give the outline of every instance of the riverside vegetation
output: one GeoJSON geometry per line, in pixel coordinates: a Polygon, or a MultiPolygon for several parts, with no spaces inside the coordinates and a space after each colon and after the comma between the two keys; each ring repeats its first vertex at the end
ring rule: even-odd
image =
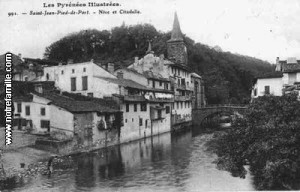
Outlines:
{"type": "Polygon", "coordinates": [[[295,95],[286,95],[281,97],[271,96],[266,96],[253,100],[243,118],[237,119],[233,124],[232,129],[220,133],[215,133],[214,139],[210,142],[210,146],[219,156],[217,163],[220,168],[230,171],[234,175],[244,177],[246,172],[243,165],[249,165],[251,173],[254,175],[254,183],[258,190],[300,190],[300,102],[295,95]]]}

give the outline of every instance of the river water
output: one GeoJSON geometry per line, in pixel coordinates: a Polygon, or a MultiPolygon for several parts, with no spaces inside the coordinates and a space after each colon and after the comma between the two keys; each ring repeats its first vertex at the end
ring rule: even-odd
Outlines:
{"type": "Polygon", "coordinates": [[[216,158],[215,154],[207,150],[206,143],[212,138],[212,133],[195,133],[195,131],[190,131],[184,133],[173,135],[169,133],[119,146],[114,147],[104,150],[100,150],[92,153],[80,155],[74,158],[75,165],[74,169],[66,170],[55,170],[51,177],[40,175],[33,179],[24,186],[14,189],[16,191],[101,191],[105,192],[114,191],[146,191],[180,192],[187,191],[236,191],[255,190],[252,181],[252,176],[248,174],[244,179],[237,177],[233,177],[229,172],[218,170],[213,162],[216,158]]]}

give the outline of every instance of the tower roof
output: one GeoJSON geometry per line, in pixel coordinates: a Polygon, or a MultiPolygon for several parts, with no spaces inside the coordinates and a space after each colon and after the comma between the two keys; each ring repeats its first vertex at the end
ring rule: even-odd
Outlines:
{"type": "Polygon", "coordinates": [[[181,33],[181,31],[179,22],[178,17],[176,11],[175,13],[173,25],[173,28],[171,34],[171,39],[168,41],[183,41],[182,31],[181,33]]]}

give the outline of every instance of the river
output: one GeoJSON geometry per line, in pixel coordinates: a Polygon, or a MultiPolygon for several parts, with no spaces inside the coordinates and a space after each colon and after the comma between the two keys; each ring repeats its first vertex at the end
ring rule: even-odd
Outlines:
{"type": "Polygon", "coordinates": [[[127,144],[74,157],[75,168],[70,170],[55,170],[51,177],[40,175],[34,178],[24,186],[14,189],[14,191],[99,191],[107,192],[112,191],[135,191],[140,192],[155,191],[172,192],[176,191],[180,192],[187,191],[236,191],[255,190],[252,181],[252,176],[248,173],[245,178],[233,177],[229,172],[218,170],[213,162],[216,158],[215,154],[207,150],[206,143],[212,138],[212,133],[190,131],[183,133],[174,135],[169,133],[127,144]]]}

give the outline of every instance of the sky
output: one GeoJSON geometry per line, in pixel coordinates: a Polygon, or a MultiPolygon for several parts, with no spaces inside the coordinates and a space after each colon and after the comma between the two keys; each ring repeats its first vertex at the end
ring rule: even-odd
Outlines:
{"type": "MultiPolygon", "coordinates": [[[[42,58],[47,46],[70,33],[79,31],[85,29],[109,30],[114,27],[119,26],[124,22],[127,25],[146,23],[152,24],[157,30],[165,32],[170,31],[172,28],[175,10],[177,12],[182,32],[197,42],[211,46],[211,47],[218,46],[224,51],[251,56],[274,63],[277,56],[284,60],[288,57],[295,57],[300,58],[300,0],[188,0],[112,0],[112,2],[121,3],[121,7],[108,7],[58,8],[56,3],[67,3],[72,2],[69,0],[0,0],[0,55],[8,51],[18,54],[21,53],[23,57],[38,58],[42,58]],[[139,10],[142,14],[115,14],[101,15],[97,14],[83,15],[59,15],[61,16],[53,15],[46,16],[38,15],[22,15],[23,12],[28,13],[31,11],[55,11],[60,10],[65,11],[78,10],[94,12],[100,10],[98,9],[111,11],[120,9],[127,10],[139,10]],[[44,8],[43,3],[56,5],[50,8],[44,8]],[[7,16],[10,12],[19,14],[14,16],[7,16]]],[[[82,3],[93,2],[102,3],[111,1],[101,0],[75,0],[71,1],[82,3]]]]}

